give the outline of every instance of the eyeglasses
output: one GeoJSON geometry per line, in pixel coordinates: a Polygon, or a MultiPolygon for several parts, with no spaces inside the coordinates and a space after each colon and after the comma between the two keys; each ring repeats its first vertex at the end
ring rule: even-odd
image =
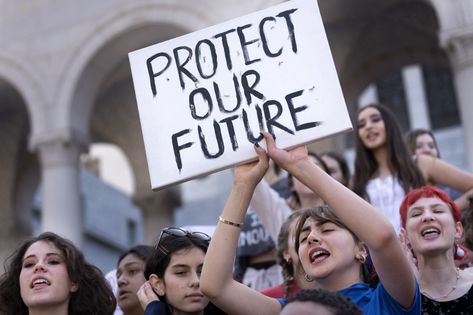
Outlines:
{"type": "Polygon", "coordinates": [[[166,256],[169,252],[168,251],[161,243],[164,239],[170,236],[177,237],[197,238],[198,239],[205,242],[206,242],[207,246],[211,239],[211,237],[205,233],[201,232],[190,232],[179,228],[173,227],[162,229],[159,239],[155,248],[161,250],[166,256]]]}

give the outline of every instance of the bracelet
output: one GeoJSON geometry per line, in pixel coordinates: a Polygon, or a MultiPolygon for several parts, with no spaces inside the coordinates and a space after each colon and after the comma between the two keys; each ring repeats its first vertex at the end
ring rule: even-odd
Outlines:
{"type": "Polygon", "coordinates": [[[242,223],[238,223],[234,222],[224,219],[220,216],[219,217],[219,221],[225,224],[239,228],[244,224],[242,223]]]}

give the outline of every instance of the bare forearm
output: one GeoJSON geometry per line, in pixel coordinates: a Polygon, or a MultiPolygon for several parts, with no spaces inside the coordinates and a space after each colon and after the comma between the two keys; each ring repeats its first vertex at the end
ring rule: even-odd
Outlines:
{"type": "Polygon", "coordinates": [[[395,232],[390,222],[376,209],[363,199],[341,184],[308,160],[301,160],[287,170],[296,177],[308,187],[318,194],[330,207],[333,212],[361,239],[366,242],[369,247],[373,249],[380,248],[390,241],[396,238],[395,232]],[[371,222],[369,228],[367,228],[367,222],[371,222]]]}
{"type": "Polygon", "coordinates": [[[440,159],[421,155],[418,159],[418,164],[422,171],[427,181],[437,184],[441,184],[454,189],[468,194],[473,188],[473,174],[460,169],[440,159]]]}
{"type": "MultiPolygon", "coordinates": [[[[204,293],[211,298],[225,291],[226,287],[232,285],[233,280],[232,276],[233,268],[233,262],[235,257],[238,239],[240,234],[240,228],[219,221],[206,255],[201,278],[201,288],[204,293]]],[[[238,183],[234,185],[223,211],[221,217],[226,220],[237,223],[243,223],[245,215],[253,189],[250,185],[246,185],[242,183],[238,183]]]]}

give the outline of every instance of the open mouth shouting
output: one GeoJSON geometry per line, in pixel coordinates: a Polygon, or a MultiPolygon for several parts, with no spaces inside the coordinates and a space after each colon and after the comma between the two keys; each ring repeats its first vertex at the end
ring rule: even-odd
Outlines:
{"type": "Polygon", "coordinates": [[[42,277],[37,277],[35,278],[34,278],[30,285],[30,288],[39,289],[43,288],[44,287],[50,286],[51,284],[48,280],[42,277]]]}
{"type": "Polygon", "coordinates": [[[421,233],[422,238],[426,240],[430,240],[437,239],[440,235],[440,230],[436,227],[427,227],[423,229],[422,228],[420,235],[421,233]]]}
{"type": "Polygon", "coordinates": [[[309,252],[309,256],[311,264],[317,264],[322,262],[326,260],[330,255],[330,253],[325,249],[321,247],[314,247],[316,248],[312,248],[309,252]]]}

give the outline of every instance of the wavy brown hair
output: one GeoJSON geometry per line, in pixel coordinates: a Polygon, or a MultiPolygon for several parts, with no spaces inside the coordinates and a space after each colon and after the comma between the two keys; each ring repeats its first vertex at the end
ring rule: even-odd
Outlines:
{"type": "Polygon", "coordinates": [[[50,232],[46,232],[24,242],[6,261],[4,265],[5,272],[0,278],[0,314],[29,315],[28,309],[21,297],[19,277],[22,269],[22,265],[23,258],[26,252],[31,245],[39,241],[44,241],[53,244],[61,253],[65,262],[70,281],[78,285],[78,290],[72,293],[69,302],[68,315],[104,315],[113,314],[116,306],[116,301],[112,290],[99,269],[91,264],[87,263],[81,251],[70,241],[61,237],[54,233],[50,232]]]}
{"type": "Polygon", "coordinates": [[[290,241],[289,237],[291,224],[296,220],[300,218],[302,214],[302,211],[295,211],[289,216],[281,226],[278,236],[277,244],[276,261],[280,265],[282,269],[282,273],[284,281],[284,298],[288,298],[292,287],[294,282],[295,271],[292,263],[284,259],[284,252],[288,250],[290,241]]]}

